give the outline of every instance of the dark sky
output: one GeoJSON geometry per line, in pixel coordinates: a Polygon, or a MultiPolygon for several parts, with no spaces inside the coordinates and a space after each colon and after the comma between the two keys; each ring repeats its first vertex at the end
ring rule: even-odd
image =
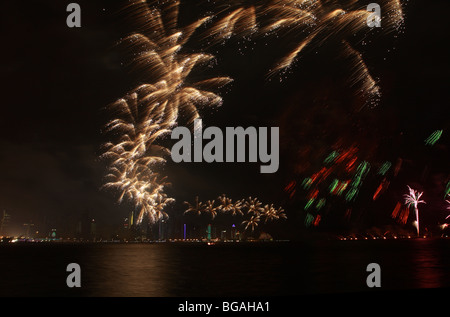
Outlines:
{"type": "MultiPolygon", "coordinates": [[[[350,144],[358,141],[366,158],[376,161],[393,160],[401,156],[409,162],[396,191],[391,195],[401,195],[400,189],[408,183],[438,188],[449,179],[448,151],[449,105],[448,88],[449,60],[447,15],[450,9],[449,1],[409,1],[405,9],[406,29],[396,39],[392,35],[376,36],[363,53],[370,70],[379,80],[383,95],[378,108],[358,111],[360,103],[346,83],[348,68],[336,59],[332,46],[326,46],[316,54],[306,55],[283,81],[266,79],[265,74],[277,57],[281,57],[283,46],[292,39],[264,39],[244,44],[243,54],[237,52],[243,44],[233,40],[227,45],[214,48],[211,52],[217,55],[217,66],[212,71],[219,75],[229,75],[236,80],[221,93],[225,102],[219,110],[204,113],[204,124],[220,126],[280,126],[281,163],[279,172],[273,175],[260,175],[258,164],[167,164],[164,169],[174,186],[169,190],[180,203],[199,194],[204,200],[213,199],[224,192],[236,199],[257,195],[265,203],[285,203],[283,187],[292,179],[304,176],[295,174],[296,166],[311,162],[310,173],[316,171],[315,160],[320,160],[321,151],[326,154],[340,137],[350,144]],[[431,151],[423,147],[423,140],[437,129],[445,129],[440,141],[431,151]],[[299,158],[294,154],[306,143],[315,154],[299,158]],[[425,166],[429,177],[425,179],[423,175],[425,166]]],[[[126,21],[117,12],[124,1],[78,1],[82,10],[82,28],[66,27],[66,6],[70,1],[43,1],[10,1],[1,9],[2,37],[2,112],[0,118],[0,162],[2,169],[0,180],[0,210],[7,209],[16,225],[31,220],[44,231],[53,226],[70,231],[82,213],[87,212],[101,223],[114,224],[127,215],[129,206],[117,206],[114,195],[99,190],[103,180],[105,166],[98,158],[100,144],[105,140],[100,131],[109,117],[103,108],[135,87],[136,77],[121,66],[121,55],[114,45],[125,34],[132,31],[126,21]]],[[[182,3],[189,13],[184,18],[204,9],[193,2],[182,3]]]]}

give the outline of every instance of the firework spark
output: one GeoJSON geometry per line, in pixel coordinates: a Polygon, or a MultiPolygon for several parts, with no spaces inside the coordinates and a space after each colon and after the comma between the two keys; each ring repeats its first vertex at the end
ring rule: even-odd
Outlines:
{"type": "MultiPolygon", "coordinates": [[[[355,49],[349,42],[349,38],[357,34],[368,34],[371,30],[367,25],[367,19],[373,15],[367,9],[356,1],[349,1],[343,6],[341,1],[323,1],[315,0],[311,1],[299,0],[274,0],[267,6],[261,8],[262,14],[270,23],[260,28],[262,34],[269,35],[275,31],[277,35],[282,34],[299,39],[295,47],[282,58],[269,73],[269,76],[289,68],[307,48],[319,48],[324,45],[331,42],[339,45],[338,49],[342,52],[342,57],[352,65],[352,75],[349,82],[353,86],[359,86],[360,93],[373,105],[377,103],[381,94],[376,81],[370,73],[360,52],[355,49]]],[[[397,0],[388,0],[383,2],[383,30],[389,32],[393,30],[399,30],[403,24],[403,13],[401,3],[397,0]]]]}
{"type": "Polygon", "coordinates": [[[199,201],[199,197],[197,196],[196,195],[194,203],[192,204],[186,201],[184,203],[189,207],[185,210],[184,214],[189,213],[195,213],[200,216],[204,210],[204,205],[203,203],[199,201]]]}
{"type": "Polygon", "coordinates": [[[245,199],[235,201],[223,194],[218,197],[216,206],[216,200],[209,200],[205,203],[201,202],[197,196],[193,204],[186,202],[184,203],[188,205],[188,207],[185,213],[194,213],[199,216],[204,213],[207,213],[211,215],[213,220],[217,215],[217,210],[224,214],[227,214],[233,217],[248,217],[241,222],[242,225],[246,224],[245,229],[246,230],[251,227],[252,233],[264,217],[264,224],[270,221],[270,222],[282,219],[287,219],[284,209],[281,207],[276,208],[273,204],[266,204],[263,208],[261,202],[256,198],[249,197],[245,199]]]}
{"type": "Polygon", "coordinates": [[[435,144],[440,138],[442,136],[443,130],[436,130],[425,140],[425,144],[431,146],[435,144]]]}
{"type": "Polygon", "coordinates": [[[124,199],[135,203],[136,208],[139,212],[136,223],[140,223],[145,215],[149,216],[149,221],[153,222],[168,216],[161,208],[174,201],[162,192],[167,185],[166,179],[155,172],[155,168],[160,164],[165,162],[164,156],[170,152],[165,148],[154,143],[169,131],[161,127],[159,119],[146,112],[145,106],[139,102],[138,92],[134,92],[112,104],[110,109],[116,113],[117,118],[109,122],[106,126],[106,133],[119,136],[115,140],[103,144],[104,152],[100,157],[109,161],[108,173],[106,176],[107,182],[101,187],[107,189],[114,189],[120,192],[118,202],[122,203],[124,199]]]}
{"type": "Polygon", "coordinates": [[[250,226],[251,228],[252,233],[256,227],[258,226],[260,219],[260,217],[256,215],[252,215],[250,219],[246,220],[245,219],[242,223],[243,225],[246,224],[245,226],[245,230],[247,230],[250,226]]]}
{"type": "Polygon", "coordinates": [[[417,235],[419,235],[419,217],[418,204],[421,203],[427,203],[423,200],[420,200],[421,196],[422,196],[423,192],[419,192],[415,190],[408,186],[409,193],[404,195],[405,203],[408,207],[409,207],[413,206],[415,211],[416,220],[417,226],[417,235]]]}
{"type": "Polygon", "coordinates": [[[204,211],[209,214],[211,215],[212,219],[214,219],[217,215],[217,207],[214,206],[215,202],[215,200],[210,201],[209,199],[204,205],[204,211]]]}
{"type": "Polygon", "coordinates": [[[227,213],[233,210],[233,206],[232,199],[225,196],[227,195],[223,194],[217,198],[220,204],[219,206],[219,210],[224,213],[227,213]]]}
{"type": "Polygon", "coordinates": [[[265,218],[264,223],[267,223],[267,221],[272,221],[277,220],[281,218],[286,219],[286,216],[284,212],[284,209],[280,207],[277,210],[272,204],[268,205],[268,204],[264,206],[261,212],[261,217],[263,217],[265,218]]]}
{"type": "Polygon", "coordinates": [[[449,195],[450,195],[450,181],[448,181],[446,185],[444,196],[444,198],[449,195]]]}
{"type": "Polygon", "coordinates": [[[184,27],[177,27],[179,6],[179,1],[168,1],[157,7],[151,7],[144,1],[135,0],[125,8],[137,23],[142,25],[140,33],[134,33],[120,41],[127,49],[133,52],[134,57],[130,63],[133,68],[137,69],[146,83],[137,88],[147,92],[143,99],[147,104],[148,109],[155,111],[163,118],[166,125],[171,126],[176,123],[180,112],[184,114],[189,124],[199,117],[199,108],[218,106],[222,104],[222,98],[209,90],[222,87],[233,80],[228,77],[217,77],[188,83],[188,77],[196,66],[207,63],[213,59],[213,55],[202,53],[185,54],[181,53],[183,47],[198,28],[211,18],[204,17],[184,27]]]}
{"type": "Polygon", "coordinates": [[[168,182],[153,170],[156,164],[165,162],[164,156],[170,152],[163,147],[156,145],[156,141],[172,129],[181,113],[185,116],[188,124],[199,117],[199,108],[209,106],[220,106],[223,98],[208,90],[218,88],[231,82],[230,77],[216,77],[189,83],[188,77],[197,66],[211,61],[214,57],[208,54],[198,53],[185,54],[179,53],[195,31],[210,18],[204,17],[185,27],[177,27],[180,1],[169,1],[152,5],[143,0],[135,0],[128,3],[123,9],[138,26],[138,31],[124,38],[120,42],[133,56],[130,64],[134,70],[138,70],[144,83],[134,89],[124,98],[118,100],[111,108],[116,117],[106,125],[106,131],[120,136],[117,141],[109,142],[104,145],[105,152],[102,156],[110,161],[107,183],[102,187],[119,189],[120,193],[119,202],[126,198],[134,202],[140,210],[137,220],[138,225],[147,214],[151,223],[167,215],[161,211],[168,203],[173,202],[163,191],[168,182]]]}
{"type": "Polygon", "coordinates": [[[238,215],[242,216],[244,214],[242,210],[243,207],[242,202],[244,201],[240,200],[234,203],[231,211],[231,215],[234,216],[238,215]]]}
{"type": "Polygon", "coordinates": [[[259,215],[262,210],[262,206],[261,208],[262,203],[256,198],[249,197],[245,202],[244,205],[247,208],[247,212],[248,214],[259,215]]]}
{"type": "Polygon", "coordinates": [[[111,167],[109,174],[105,177],[110,180],[102,188],[119,190],[121,192],[118,201],[120,204],[125,200],[132,201],[135,205],[137,212],[138,210],[137,224],[141,223],[146,214],[152,223],[167,217],[167,215],[162,209],[175,200],[168,198],[163,191],[165,186],[170,184],[165,182],[165,178],[161,178],[158,174],[143,166],[139,166],[134,169],[127,169],[121,170],[116,167],[111,167]]]}
{"type": "Polygon", "coordinates": [[[203,35],[204,39],[208,42],[210,46],[219,44],[223,44],[233,36],[243,37],[247,37],[257,32],[256,14],[254,5],[249,7],[239,7],[229,12],[228,8],[216,13],[216,17],[218,20],[211,25],[203,35]]]}

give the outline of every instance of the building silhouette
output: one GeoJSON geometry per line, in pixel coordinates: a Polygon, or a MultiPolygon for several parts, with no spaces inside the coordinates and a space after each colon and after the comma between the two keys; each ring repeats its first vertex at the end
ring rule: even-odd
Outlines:
{"type": "Polygon", "coordinates": [[[7,235],[9,234],[8,230],[10,221],[10,215],[5,211],[7,210],[3,210],[1,219],[0,220],[0,235],[7,235]]]}
{"type": "Polygon", "coordinates": [[[93,241],[95,240],[97,232],[97,225],[95,219],[90,217],[89,213],[86,211],[84,212],[83,212],[79,219],[77,223],[76,230],[76,238],[81,239],[79,240],[93,241]]]}

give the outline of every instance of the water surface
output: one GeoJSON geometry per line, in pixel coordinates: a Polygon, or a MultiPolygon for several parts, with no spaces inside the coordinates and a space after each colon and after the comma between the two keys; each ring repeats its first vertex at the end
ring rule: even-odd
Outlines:
{"type": "Polygon", "coordinates": [[[262,296],[339,293],[368,291],[366,266],[371,262],[379,263],[381,270],[381,285],[383,290],[405,290],[429,288],[450,288],[450,239],[406,239],[401,240],[345,241],[323,241],[299,243],[229,243],[216,245],[176,243],[134,244],[44,244],[0,245],[0,296],[111,296],[128,297],[217,296],[262,296]],[[81,266],[81,288],[68,288],[66,284],[66,266],[74,262],[81,266]]]}

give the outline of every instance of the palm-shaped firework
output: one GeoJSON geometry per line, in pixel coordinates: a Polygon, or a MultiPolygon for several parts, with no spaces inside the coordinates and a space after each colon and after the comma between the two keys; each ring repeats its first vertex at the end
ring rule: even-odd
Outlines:
{"type": "MultiPolygon", "coordinates": [[[[233,35],[244,37],[250,34],[268,35],[275,34],[277,37],[284,34],[295,44],[294,48],[284,55],[269,72],[270,75],[286,70],[297,60],[299,56],[309,48],[317,49],[329,43],[333,43],[342,54],[342,59],[348,61],[351,66],[351,72],[350,85],[359,85],[359,90],[363,96],[369,99],[372,103],[376,102],[380,95],[379,87],[376,81],[371,75],[360,52],[350,44],[350,39],[359,33],[366,36],[371,30],[367,22],[374,17],[373,12],[367,10],[367,3],[355,0],[348,1],[328,0],[275,0],[259,1],[253,6],[250,1],[227,1],[225,6],[228,8],[217,13],[221,18],[208,29],[212,38],[217,39],[213,43],[228,39],[233,35]]],[[[380,0],[382,15],[382,30],[386,32],[397,31],[402,27],[404,19],[402,7],[399,0],[380,0]]]]}
{"type": "Polygon", "coordinates": [[[106,133],[114,134],[119,136],[117,142],[109,142],[103,145],[106,150],[102,157],[113,158],[113,165],[121,164],[125,164],[129,161],[139,159],[143,164],[159,162],[164,162],[162,156],[169,153],[168,149],[155,144],[156,140],[168,133],[170,130],[163,128],[162,123],[157,114],[150,112],[146,105],[139,100],[143,93],[136,91],[118,100],[110,106],[111,111],[115,113],[116,118],[110,121],[105,127],[106,133]],[[149,155],[158,151],[160,155],[149,155]]]}
{"type": "Polygon", "coordinates": [[[244,207],[247,208],[247,213],[250,214],[257,216],[259,215],[262,209],[262,203],[256,198],[249,197],[244,203],[244,207]]]}
{"type": "Polygon", "coordinates": [[[231,215],[234,216],[240,215],[241,216],[243,215],[243,211],[241,210],[243,206],[241,200],[239,200],[232,204],[231,213],[231,215]]]}
{"type": "Polygon", "coordinates": [[[208,200],[204,205],[204,212],[209,213],[213,220],[217,215],[217,208],[219,207],[215,207],[215,200],[208,200]]]}
{"type": "Polygon", "coordinates": [[[247,230],[250,226],[251,228],[252,233],[256,227],[258,226],[260,219],[260,217],[256,215],[254,215],[249,218],[251,219],[245,220],[242,223],[243,226],[245,223],[245,229],[243,230],[247,230]]]}
{"type": "MultiPolygon", "coordinates": [[[[371,75],[360,53],[349,42],[350,37],[362,32],[367,33],[371,30],[367,24],[368,18],[372,17],[373,12],[367,11],[366,7],[358,1],[347,1],[343,7],[342,1],[304,0],[283,0],[274,2],[264,10],[268,15],[273,17],[270,24],[261,29],[265,33],[275,30],[279,33],[283,31],[288,32],[298,39],[299,30],[306,32],[308,35],[299,39],[296,46],[277,63],[270,73],[275,73],[290,67],[300,54],[308,47],[318,48],[333,39],[333,43],[338,44],[343,57],[348,60],[352,66],[352,72],[351,85],[359,84],[362,95],[369,98],[377,98],[380,94],[378,85],[371,75]]],[[[394,29],[399,29],[403,22],[402,8],[398,0],[383,1],[383,29],[390,31],[394,29]]]]}
{"type": "Polygon", "coordinates": [[[278,209],[275,208],[273,204],[268,205],[268,204],[263,207],[263,208],[261,212],[261,216],[265,218],[264,223],[267,223],[267,221],[272,221],[277,220],[281,218],[285,219],[287,218],[283,208],[279,207],[278,209]]]}
{"type": "Polygon", "coordinates": [[[116,116],[106,126],[106,131],[113,133],[118,139],[104,144],[105,153],[101,157],[110,160],[108,180],[104,188],[116,188],[121,191],[119,202],[125,197],[134,202],[136,207],[140,209],[138,224],[142,221],[143,215],[148,214],[151,222],[156,221],[164,215],[158,210],[166,204],[157,201],[169,202],[174,201],[163,194],[164,187],[168,184],[154,170],[155,163],[165,163],[164,156],[170,151],[155,144],[159,138],[169,132],[176,123],[180,113],[185,115],[188,123],[199,117],[198,107],[221,105],[222,98],[209,90],[225,85],[232,80],[228,77],[216,77],[188,84],[188,77],[194,68],[213,59],[212,55],[200,53],[181,54],[180,51],[198,27],[205,23],[210,17],[202,18],[185,27],[177,27],[178,19],[179,1],[169,1],[162,3],[155,1],[149,6],[145,0],[132,0],[124,9],[138,26],[138,31],[120,41],[133,55],[131,65],[138,69],[144,83],[130,92],[125,98],[120,99],[111,106],[111,112],[116,116]]]}
{"type": "Polygon", "coordinates": [[[404,195],[405,200],[405,204],[409,207],[413,206],[415,211],[417,226],[417,235],[419,235],[419,219],[418,204],[421,203],[427,203],[423,200],[420,200],[421,196],[422,196],[423,192],[419,192],[415,190],[408,186],[409,193],[404,195]]]}
{"type": "Polygon", "coordinates": [[[227,195],[223,194],[222,195],[218,197],[219,205],[218,207],[221,212],[226,213],[227,213],[233,210],[234,206],[233,205],[232,199],[225,196],[227,195]]]}
{"type": "Polygon", "coordinates": [[[203,203],[199,201],[199,197],[197,196],[196,195],[194,203],[192,204],[186,201],[184,202],[188,207],[185,211],[184,213],[195,213],[200,216],[201,214],[204,210],[204,205],[203,203]]]}
{"type": "Polygon", "coordinates": [[[145,114],[145,106],[140,103],[138,93],[134,92],[111,105],[118,117],[107,124],[106,131],[112,135],[119,135],[116,140],[108,142],[103,145],[105,152],[100,157],[109,161],[108,173],[106,177],[107,182],[101,188],[118,190],[120,193],[118,201],[122,203],[124,199],[134,202],[135,206],[139,213],[136,224],[140,223],[145,215],[149,216],[150,221],[154,222],[166,216],[159,208],[173,201],[163,193],[164,189],[168,184],[165,179],[155,172],[155,167],[159,164],[165,162],[164,157],[170,152],[165,148],[155,144],[156,140],[169,131],[161,127],[158,119],[150,114],[145,114]]]}
{"type": "Polygon", "coordinates": [[[277,220],[284,219],[288,219],[282,207],[275,208],[273,204],[266,204],[263,208],[261,202],[256,198],[248,197],[250,198],[235,201],[223,194],[217,198],[218,204],[216,205],[216,200],[209,200],[204,203],[199,200],[198,195],[195,199],[194,203],[185,202],[188,206],[187,210],[183,213],[193,213],[200,217],[204,213],[211,215],[213,221],[217,215],[218,211],[225,214],[228,214],[234,217],[243,217],[247,216],[247,219],[243,219],[241,225],[245,226],[244,230],[251,228],[252,233],[253,232],[264,216],[264,224],[277,220]]]}
{"type": "Polygon", "coordinates": [[[155,199],[151,200],[151,204],[147,204],[146,209],[141,210],[138,216],[137,223],[141,223],[145,214],[147,214],[150,218],[150,223],[154,223],[160,220],[168,217],[167,213],[164,211],[168,204],[173,203],[175,200],[166,196],[168,195],[164,193],[159,193],[155,199]]]}
{"type": "Polygon", "coordinates": [[[209,106],[216,106],[221,104],[223,98],[206,89],[218,88],[232,81],[230,77],[217,77],[198,81],[188,84],[188,77],[196,66],[211,61],[214,57],[213,55],[201,53],[183,54],[179,52],[197,29],[211,18],[204,17],[185,27],[178,27],[179,1],[170,1],[159,3],[158,7],[148,5],[146,1],[136,0],[124,8],[140,27],[140,32],[131,35],[123,39],[122,43],[135,54],[131,65],[139,70],[145,83],[137,88],[146,92],[143,98],[148,108],[161,115],[166,125],[174,125],[177,121],[179,113],[183,112],[189,124],[199,117],[198,107],[209,106]]]}

